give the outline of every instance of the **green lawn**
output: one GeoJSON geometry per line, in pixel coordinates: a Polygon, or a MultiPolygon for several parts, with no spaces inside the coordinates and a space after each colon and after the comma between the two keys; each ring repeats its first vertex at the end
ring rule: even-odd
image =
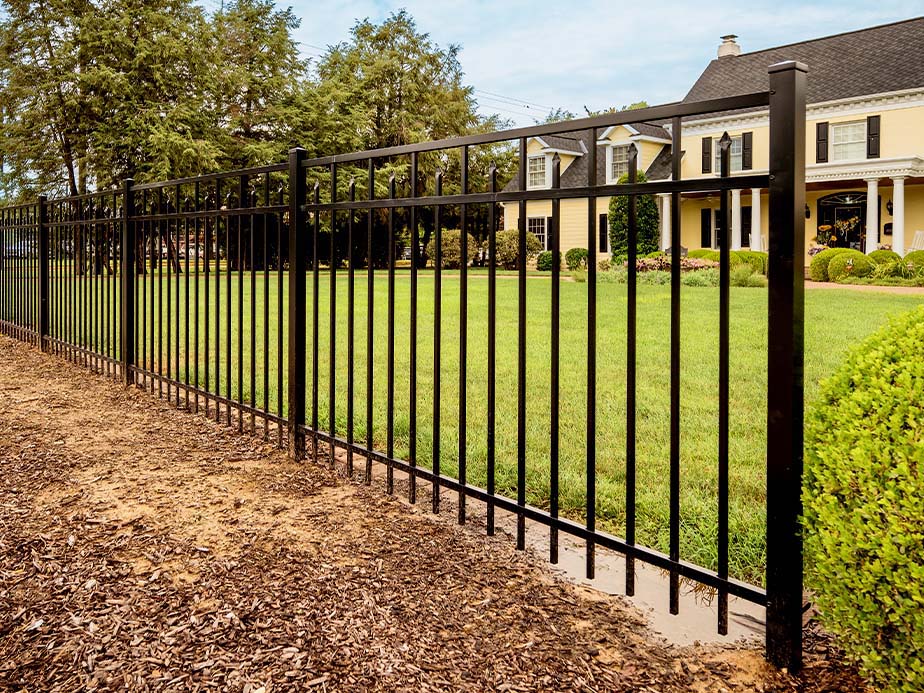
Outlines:
{"type": "MultiPolygon", "coordinates": [[[[731,289],[730,480],[731,574],[761,584],[765,555],[765,495],[766,289],[731,289]]],[[[718,290],[687,287],[682,290],[681,425],[681,552],[684,559],[715,568],[717,515],[718,290]]],[[[669,286],[638,287],[638,394],[637,537],[639,542],[666,552],[668,543],[669,355],[669,286]]],[[[624,532],[626,286],[613,284],[598,284],[597,419],[597,515],[601,527],[621,536],[624,532]]],[[[560,505],[562,514],[582,519],[585,500],[586,334],[587,284],[561,283],[560,505]]],[[[893,315],[922,303],[922,297],[839,290],[806,291],[806,394],[809,402],[816,396],[819,380],[833,372],[847,350],[893,315]]],[[[527,485],[529,502],[545,508],[549,503],[549,448],[550,280],[530,279],[527,283],[527,485]]],[[[507,278],[497,279],[497,490],[516,497],[517,281],[507,278]]],[[[485,486],[486,462],[487,279],[479,272],[469,281],[467,436],[469,482],[485,486]]],[[[459,435],[459,271],[447,271],[443,279],[442,320],[440,463],[443,473],[457,474],[459,435]]],[[[434,281],[432,271],[421,274],[419,282],[417,463],[428,467],[432,460],[434,281]]],[[[403,271],[395,282],[395,455],[407,457],[409,435],[410,281],[403,271]]],[[[277,282],[272,272],[268,287],[258,273],[255,284],[257,370],[255,400],[260,407],[265,393],[276,412],[277,282]],[[263,300],[269,304],[269,380],[263,378],[263,300]]],[[[375,273],[374,445],[384,451],[386,439],[387,273],[375,273]]],[[[227,388],[225,302],[229,284],[221,274],[221,348],[216,359],[214,335],[215,280],[210,280],[210,349],[204,352],[204,329],[200,329],[199,382],[214,390],[217,363],[222,394],[227,388]],[[203,379],[207,359],[210,367],[209,384],[203,379]]],[[[336,434],[346,435],[347,331],[347,272],[337,274],[336,349],[336,434]]],[[[355,438],[365,440],[366,356],[366,273],[356,278],[355,438]]],[[[250,401],[250,277],[244,273],[244,379],[237,388],[238,276],[232,275],[232,394],[250,401]]],[[[320,275],[319,344],[319,421],[327,429],[329,368],[329,274],[320,275]]],[[[172,317],[185,302],[186,278],[172,279],[172,317]]],[[[205,284],[199,281],[199,313],[204,325],[205,284]]],[[[309,309],[309,423],[311,371],[310,355],[312,315],[309,309]]],[[[182,338],[179,368],[182,380],[185,357],[182,338]]],[[[180,328],[185,329],[185,311],[180,309],[180,328]]],[[[162,308],[165,323],[168,300],[164,294],[162,308]]],[[[155,292],[168,281],[155,281],[155,292]]],[[[145,290],[151,304],[150,278],[145,290]]]]}

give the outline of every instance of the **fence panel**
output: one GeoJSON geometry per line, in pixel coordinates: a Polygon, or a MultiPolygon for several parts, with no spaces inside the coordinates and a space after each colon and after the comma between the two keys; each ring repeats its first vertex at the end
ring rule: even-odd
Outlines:
{"type": "Polygon", "coordinates": [[[727,633],[730,596],[767,606],[767,654],[776,665],[798,668],[801,654],[801,546],[798,530],[802,438],[802,279],[797,263],[804,237],[804,66],[788,63],[771,68],[771,91],[697,103],[675,104],[575,121],[314,159],[295,148],[285,164],[166,182],[124,185],[120,190],[0,209],[0,329],[183,407],[287,447],[293,457],[324,461],[369,484],[381,464],[386,492],[426,499],[434,513],[451,503],[461,524],[482,511],[487,534],[507,520],[522,550],[530,524],[546,528],[550,561],[558,562],[562,534],[583,545],[586,575],[594,577],[599,547],[625,556],[625,593],[634,594],[639,562],[667,572],[669,610],[678,613],[683,582],[704,586],[718,595],[718,632],[727,633]],[[766,589],[732,575],[730,419],[730,190],[769,188],[771,217],[768,333],[766,589]],[[691,474],[685,443],[692,431],[682,396],[682,349],[689,325],[681,295],[681,198],[718,194],[721,255],[716,313],[716,409],[708,427],[716,445],[706,456],[716,495],[707,502],[715,518],[714,560],[689,561],[684,524],[691,474]],[[669,196],[670,294],[665,306],[664,424],[656,431],[646,419],[644,355],[649,354],[637,277],[638,200],[653,193],[669,196]],[[721,140],[719,175],[681,179],[683,118],[770,107],[770,171],[731,173],[728,136],[721,140]],[[671,129],[670,179],[639,183],[639,151],[629,148],[628,182],[612,183],[597,152],[599,137],[611,126],[656,121],[671,129]],[[624,324],[615,329],[595,261],[601,233],[599,199],[626,200],[628,253],[624,324]],[[588,259],[584,284],[574,291],[560,276],[566,207],[570,234],[586,235],[588,259]],[[553,153],[547,185],[533,185],[532,141],[563,136],[590,146],[553,153]],[[534,232],[552,251],[551,283],[532,282],[525,257],[534,232]],[[643,497],[655,465],[664,503],[654,512],[643,497]],[[505,149],[519,164],[503,181],[491,158],[505,149]],[[563,155],[582,162],[584,178],[563,183],[563,155]],[[511,246],[518,251],[514,271],[502,271],[511,246]],[[516,210],[517,220],[502,237],[501,219],[516,210]],[[648,435],[664,444],[653,453],[648,435]],[[664,520],[653,539],[650,524],[664,520]],[[541,205],[543,217],[527,217],[541,205]]]}
{"type": "Polygon", "coordinates": [[[41,270],[39,247],[40,211],[41,207],[39,202],[0,209],[0,331],[12,337],[35,344],[39,343],[40,300],[39,289],[41,270]]]}

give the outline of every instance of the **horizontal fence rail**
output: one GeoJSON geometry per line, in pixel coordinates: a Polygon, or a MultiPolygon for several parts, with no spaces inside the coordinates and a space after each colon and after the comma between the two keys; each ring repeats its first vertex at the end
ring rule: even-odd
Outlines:
{"type": "Polygon", "coordinates": [[[285,164],[157,183],[126,182],[123,189],[0,209],[0,328],[4,332],[285,448],[296,458],[310,456],[370,483],[380,465],[388,493],[404,493],[413,504],[424,494],[434,512],[451,503],[461,524],[473,517],[469,499],[483,504],[486,532],[494,534],[502,514],[512,518],[518,549],[526,546],[527,521],[547,528],[549,560],[557,563],[563,534],[584,545],[586,576],[594,577],[599,547],[625,556],[625,593],[634,594],[638,561],[666,572],[670,612],[678,613],[682,580],[706,586],[718,594],[718,631],[727,633],[730,595],[767,607],[767,654],[779,666],[798,667],[801,655],[801,546],[797,529],[801,466],[802,278],[795,258],[803,236],[804,66],[784,64],[771,70],[771,91],[697,103],[675,104],[548,125],[313,159],[297,148],[285,164]],[[681,247],[681,197],[695,192],[718,195],[722,229],[731,229],[730,190],[740,188],[770,189],[770,294],[768,344],[767,589],[731,576],[730,495],[730,232],[719,235],[718,354],[715,565],[707,567],[682,558],[681,253],[670,255],[669,360],[665,367],[669,401],[665,457],[668,515],[665,552],[639,542],[640,390],[641,343],[637,283],[638,199],[655,193],[669,196],[670,246],[681,247]],[[680,135],[685,117],[770,106],[770,169],[768,175],[731,175],[728,137],[721,141],[719,176],[682,180],[680,135]],[[601,334],[612,321],[599,302],[596,260],[600,234],[597,199],[614,196],[628,200],[628,276],[624,342],[618,355],[600,351],[601,334]],[[628,183],[601,184],[596,142],[605,127],[654,120],[669,124],[672,138],[670,181],[639,182],[638,150],[630,148],[628,183]],[[580,363],[564,362],[575,341],[562,302],[562,219],[564,203],[586,207],[586,292],[581,309],[580,363]],[[528,144],[532,137],[584,132],[588,138],[586,180],[563,188],[559,153],[551,161],[550,187],[529,187],[528,144]],[[597,443],[604,426],[622,430],[621,537],[601,527],[601,466],[613,466],[597,443]],[[530,283],[527,268],[528,202],[548,201],[547,248],[554,254],[550,284],[530,283]],[[499,275],[501,221],[516,210],[516,274],[499,275]],[[625,377],[623,406],[614,422],[609,389],[599,386],[615,365],[625,377]],[[519,165],[503,174],[493,162],[500,148],[513,148],[519,165]],[[537,300],[548,322],[539,340],[533,327],[537,300]],[[562,504],[580,483],[580,508],[562,504]],[[584,442],[575,452],[576,429],[584,442]]]}

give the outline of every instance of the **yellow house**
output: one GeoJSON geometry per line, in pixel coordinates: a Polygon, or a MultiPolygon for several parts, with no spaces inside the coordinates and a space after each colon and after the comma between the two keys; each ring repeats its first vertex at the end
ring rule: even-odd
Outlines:
{"type": "MultiPolygon", "coordinates": [[[[885,246],[901,254],[924,247],[924,17],[750,53],[742,53],[734,35],[725,36],[717,54],[684,98],[684,103],[767,90],[769,65],[794,59],[808,65],[806,124],[806,265],[809,250],[815,243],[857,248],[867,253],[885,246]]],[[[732,176],[768,172],[769,122],[767,109],[752,110],[683,120],[681,176],[686,180],[718,175],[718,139],[726,132],[732,137],[731,154],[732,176]]],[[[647,171],[649,180],[669,179],[670,123],[641,123],[606,130],[596,144],[600,183],[613,183],[623,169],[624,148],[632,141],[640,148],[640,169],[647,171]]],[[[562,187],[587,184],[587,171],[579,165],[589,145],[589,132],[561,138],[535,138],[528,143],[529,187],[548,187],[551,156],[557,151],[562,159],[562,187]],[[577,183],[565,174],[573,169],[577,183]]],[[[743,189],[732,191],[731,248],[766,249],[768,208],[766,190],[743,189]]],[[[684,195],[681,213],[681,243],[684,248],[717,247],[719,196],[684,195]]],[[[562,249],[587,246],[587,200],[562,202],[562,249]]],[[[530,203],[527,208],[528,228],[542,238],[551,203],[530,203]]],[[[670,233],[667,195],[660,202],[662,248],[669,245],[670,233]]],[[[597,201],[600,223],[598,244],[606,239],[605,218],[609,197],[597,201]]],[[[506,205],[506,228],[514,228],[517,220],[517,205],[506,205]]],[[[604,257],[609,246],[600,245],[604,257]]]]}

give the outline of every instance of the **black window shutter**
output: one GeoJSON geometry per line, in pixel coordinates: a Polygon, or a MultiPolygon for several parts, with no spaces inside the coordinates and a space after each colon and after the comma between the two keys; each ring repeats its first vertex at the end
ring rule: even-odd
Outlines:
{"type": "Polygon", "coordinates": [[[710,173],[712,169],[712,137],[704,137],[702,140],[702,173],[710,173]]]}
{"type": "Polygon", "coordinates": [[[608,214],[599,214],[599,225],[598,252],[609,252],[608,233],[608,214]]]}
{"type": "Polygon", "coordinates": [[[712,248],[712,216],[713,212],[711,208],[701,209],[701,248],[712,248]]]}
{"type": "Polygon", "coordinates": [[[752,208],[749,206],[742,206],[741,211],[741,242],[742,248],[750,248],[750,239],[752,224],[752,208]]]}
{"type": "Polygon", "coordinates": [[[816,163],[823,163],[828,161],[828,122],[820,122],[816,124],[816,163]]]}
{"type": "Polygon", "coordinates": [[[742,134],[742,170],[751,170],[753,166],[752,157],[752,150],[753,132],[746,132],[742,134]]]}
{"type": "Polygon", "coordinates": [[[878,158],[880,155],[880,115],[875,115],[867,117],[867,158],[878,158]]]}
{"type": "Polygon", "coordinates": [[[553,246],[552,238],[554,217],[546,217],[546,246],[543,250],[550,250],[553,246]]]}

